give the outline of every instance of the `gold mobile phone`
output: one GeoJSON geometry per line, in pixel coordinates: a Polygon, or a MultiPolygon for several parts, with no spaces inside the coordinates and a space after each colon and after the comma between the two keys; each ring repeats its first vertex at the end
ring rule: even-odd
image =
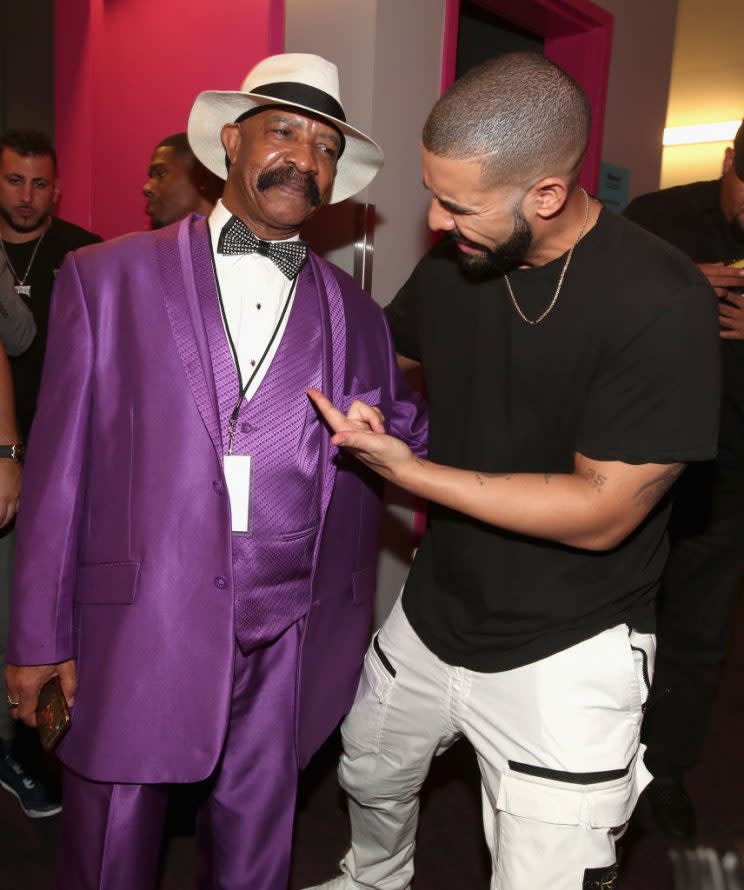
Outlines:
{"type": "Polygon", "coordinates": [[[42,688],[39,695],[36,710],[37,723],[41,745],[46,752],[51,751],[68,728],[71,720],[69,711],[65,697],[61,687],[59,677],[55,676],[46,683],[42,688]]]}
{"type": "MultiPolygon", "coordinates": [[[[729,264],[728,268],[744,269],[744,258],[743,258],[729,264]]],[[[744,294],[744,287],[733,286],[728,289],[732,292],[739,294],[744,294]]]]}

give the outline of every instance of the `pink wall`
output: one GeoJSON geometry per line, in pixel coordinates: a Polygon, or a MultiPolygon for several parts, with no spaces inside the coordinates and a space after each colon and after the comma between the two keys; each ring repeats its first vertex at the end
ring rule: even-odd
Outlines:
{"type": "Polygon", "coordinates": [[[205,89],[236,89],[249,69],[263,56],[284,51],[284,0],[213,0],[197,4],[163,0],[56,0],[56,135],[63,189],[61,215],[107,238],[148,227],[141,190],[152,150],[159,139],[185,128],[188,114],[196,94],[205,89]]]}
{"type": "MultiPolygon", "coordinates": [[[[520,4],[509,0],[475,0],[479,5],[526,31],[544,38],[544,55],[571,75],[587,93],[592,106],[593,124],[591,137],[580,178],[581,183],[592,192],[596,191],[600,167],[604,116],[612,43],[613,16],[589,0],[521,0],[520,4]]],[[[454,81],[460,0],[447,0],[442,71],[442,84],[443,92],[454,81]]]]}

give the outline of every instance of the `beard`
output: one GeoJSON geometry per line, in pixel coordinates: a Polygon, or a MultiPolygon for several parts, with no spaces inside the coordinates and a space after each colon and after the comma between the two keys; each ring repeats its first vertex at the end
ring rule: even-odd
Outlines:
{"type": "Polygon", "coordinates": [[[43,225],[51,214],[50,210],[35,213],[27,219],[15,216],[12,211],[4,207],[0,207],[0,215],[10,228],[14,231],[20,234],[26,234],[34,231],[43,225]]]}
{"type": "Polygon", "coordinates": [[[744,243],[744,213],[738,214],[733,217],[730,223],[730,232],[737,241],[744,243]]]}
{"type": "Polygon", "coordinates": [[[259,191],[264,192],[272,187],[291,183],[301,186],[304,191],[306,200],[312,207],[319,208],[321,201],[321,196],[313,173],[302,173],[292,166],[285,166],[265,171],[258,176],[256,184],[259,191]]]}
{"type": "MultiPolygon", "coordinates": [[[[458,250],[458,262],[463,270],[475,276],[482,277],[498,276],[508,272],[524,263],[527,252],[532,242],[533,238],[529,224],[518,206],[513,209],[514,224],[512,233],[509,238],[492,248],[479,245],[472,245],[481,248],[478,254],[466,254],[458,250]]],[[[451,235],[454,241],[472,244],[456,230],[451,235]]]]}

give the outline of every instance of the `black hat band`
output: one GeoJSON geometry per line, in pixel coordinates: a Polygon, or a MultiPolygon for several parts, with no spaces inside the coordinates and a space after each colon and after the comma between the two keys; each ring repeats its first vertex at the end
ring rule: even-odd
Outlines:
{"type": "Polygon", "coordinates": [[[286,102],[306,107],[326,116],[333,117],[346,123],[346,118],[341,104],[329,94],[322,90],[308,85],[294,82],[277,82],[259,86],[249,92],[253,94],[270,97],[286,102]]]}

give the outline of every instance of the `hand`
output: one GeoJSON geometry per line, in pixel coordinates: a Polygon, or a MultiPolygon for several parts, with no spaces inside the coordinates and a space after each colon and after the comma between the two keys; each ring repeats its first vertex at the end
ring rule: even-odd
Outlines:
{"type": "Polygon", "coordinates": [[[40,690],[46,682],[56,675],[60,678],[61,686],[69,707],[74,704],[77,685],[76,663],[73,659],[58,664],[26,666],[7,664],[5,668],[5,680],[7,696],[10,700],[20,702],[19,706],[10,710],[11,717],[22,721],[33,728],[37,725],[35,712],[40,690]]]}
{"type": "Polygon", "coordinates": [[[359,401],[354,402],[346,415],[337,409],[319,390],[309,389],[308,394],[323,418],[334,432],[331,443],[347,450],[362,462],[386,478],[393,478],[402,463],[413,459],[413,454],[405,443],[385,433],[384,419],[379,409],[371,407],[359,401]]]}
{"type": "Polygon", "coordinates": [[[719,302],[719,313],[720,335],[721,339],[740,340],[744,339],[744,295],[728,290],[724,299],[719,302]]]}
{"type": "Polygon", "coordinates": [[[0,528],[6,526],[13,518],[17,511],[21,487],[22,469],[20,462],[3,457],[0,461],[0,528]]]}
{"type": "Polygon", "coordinates": [[[744,269],[731,267],[719,262],[720,263],[712,263],[698,264],[698,267],[708,280],[719,298],[728,298],[729,288],[744,287],[744,269]]]}

